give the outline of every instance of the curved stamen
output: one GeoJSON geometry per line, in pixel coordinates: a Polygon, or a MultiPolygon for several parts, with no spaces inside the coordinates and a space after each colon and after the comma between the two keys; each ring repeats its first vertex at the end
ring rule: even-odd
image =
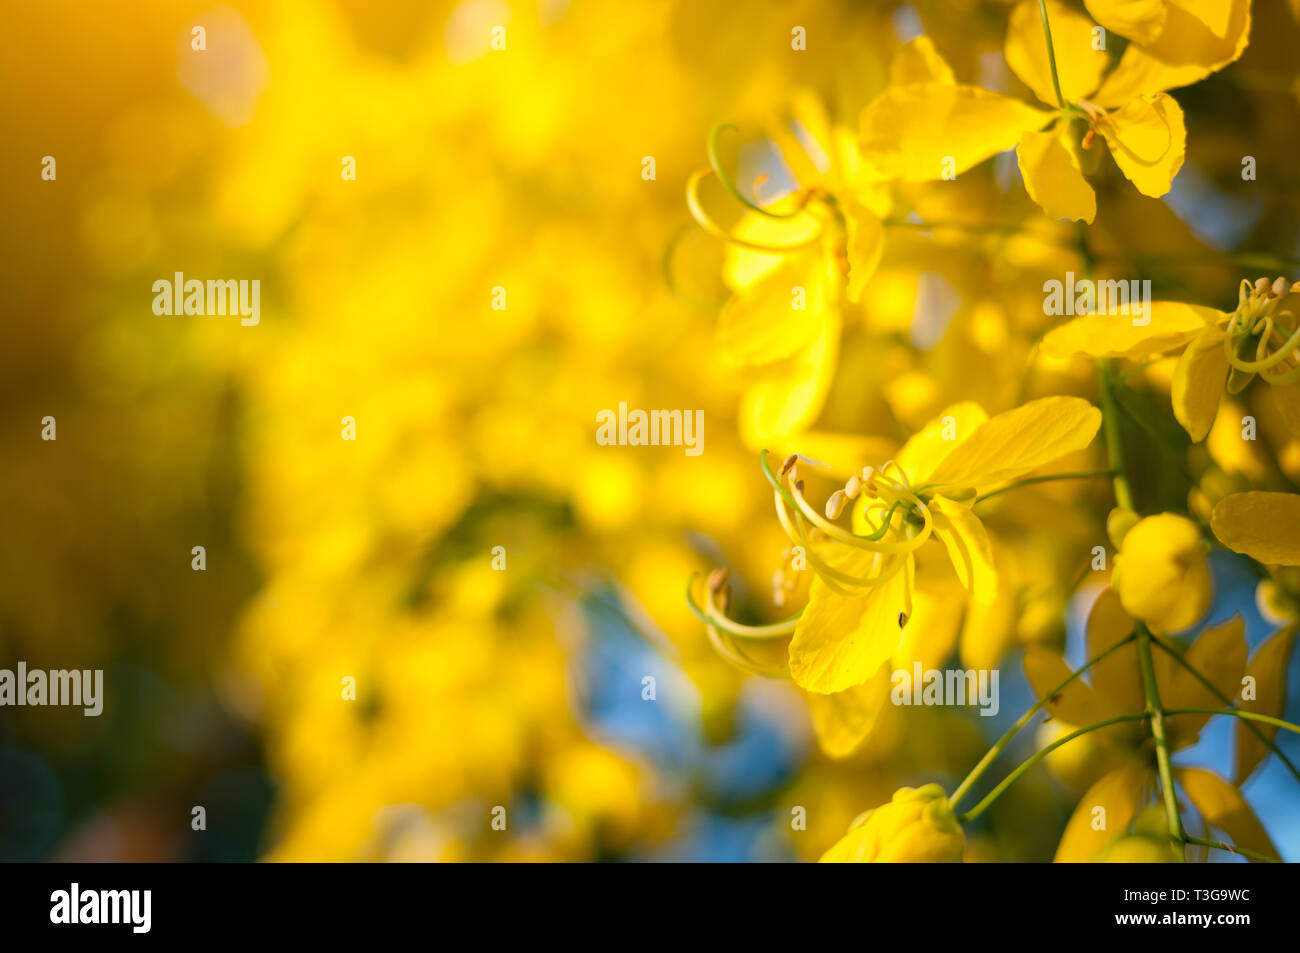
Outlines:
{"type": "Polygon", "coordinates": [[[1259,376],[1272,386],[1287,386],[1300,382],[1300,366],[1296,366],[1285,372],[1275,374],[1266,372],[1261,372],[1259,376]]]}
{"type": "MultiPolygon", "coordinates": [[[[708,625],[708,631],[710,640],[716,650],[734,665],[749,673],[772,678],[788,677],[788,663],[764,663],[755,659],[737,644],[734,636],[726,634],[713,625],[708,625]]],[[[714,601],[713,592],[710,590],[706,598],[706,611],[711,615],[721,615],[721,611],[714,601]]]]}
{"type": "Polygon", "coordinates": [[[792,634],[801,614],[792,616],[773,624],[762,626],[750,626],[738,623],[726,617],[717,606],[710,594],[707,600],[707,611],[699,607],[690,590],[699,573],[693,573],[688,581],[686,596],[689,608],[700,620],[734,635],[754,639],[776,638],[792,634]]]}
{"type": "MultiPolygon", "coordinates": [[[[919,505],[925,523],[918,535],[910,539],[896,542],[884,542],[869,540],[848,532],[826,520],[807,503],[800,488],[797,484],[792,490],[793,498],[799,512],[812,524],[832,538],[848,545],[874,552],[890,554],[899,554],[912,552],[927,541],[932,531],[932,519],[928,509],[916,498],[912,496],[913,505],[919,505]]],[[[905,497],[912,495],[896,488],[887,488],[897,491],[899,496],[905,497]]],[[[887,487],[881,486],[882,495],[887,487]]]]}
{"type": "MultiPolygon", "coordinates": [[[[898,507],[904,504],[899,500],[894,500],[888,507],[881,523],[873,532],[862,537],[869,540],[879,540],[889,531],[893,516],[898,507]]],[[[885,509],[885,503],[872,503],[865,508],[864,515],[868,516],[875,509],[885,509]]]]}
{"type": "Polygon", "coordinates": [[[784,245],[772,245],[739,238],[733,235],[714,221],[703,208],[698,195],[699,184],[706,176],[716,174],[712,168],[702,168],[691,175],[686,187],[686,195],[688,210],[696,222],[708,233],[723,242],[757,252],[772,254],[782,254],[808,247],[814,244],[821,238],[822,232],[821,228],[804,240],[784,245]]]}
{"type": "MultiPolygon", "coordinates": [[[[1273,367],[1287,359],[1300,345],[1300,326],[1287,337],[1283,344],[1274,351],[1267,358],[1262,357],[1275,330],[1281,337],[1281,332],[1274,327],[1274,316],[1266,316],[1262,322],[1263,328],[1256,350],[1257,361],[1245,361],[1237,355],[1233,333],[1240,324],[1240,314],[1235,312],[1225,333],[1224,344],[1225,355],[1231,366],[1247,373],[1259,373],[1273,367]]],[[[1287,316],[1296,317],[1289,311],[1281,311],[1275,317],[1287,316]]]]}
{"type": "MultiPolygon", "coordinates": [[[[791,536],[797,535],[796,543],[804,548],[805,554],[824,583],[839,595],[854,596],[862,594],[851,590],[873,588],[892,576],[892,573],[881,574],[881,553],[874,553],[868,576],[861,576],[843,571],[822,559],[808,537],[806,526],[800,514],[797,510],[793,515],[798,528],[791,536]]],[[[789,515],[785,513],[785,502],[775,493],[778,509],[778,516],[784,526],[788,526],[789,515]]]]}
{"type": "Polygon", "coordinates": [[[723,168],[718,153],[719,140],[722,133],[729,130],[740,131],[736,125],[729,123],[717,123],[711,131],[708,143],[708,154],[711,167],[721,183],[738,201],[754,212],[774,220],[790,220],[801,214],[814,196],[813,190],[805,190],[797,207],[788,213],[774,212],[761,206],[743,194],[723,168]]]}

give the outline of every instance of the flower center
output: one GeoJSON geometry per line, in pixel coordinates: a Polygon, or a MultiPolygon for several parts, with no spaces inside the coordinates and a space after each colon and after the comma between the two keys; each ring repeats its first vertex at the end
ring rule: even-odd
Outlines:
{"type": "Polygon", "coordinates": [[[1272,281],[1261,276],[1253,285],[1244,279],[1239,286],[1239,304],[1229,319],[1224,340],[1224,353],[1232,370],[1228,385],[1229,393],[1239,393],[1256,374],[1272,385],[1282,386],[1300,382],[1300,322],[1292,308],[1297,299],[1291,296],[1294,290],[1300,290],[1300,282],[1295,285],[1282,276],[1272,281]]]}

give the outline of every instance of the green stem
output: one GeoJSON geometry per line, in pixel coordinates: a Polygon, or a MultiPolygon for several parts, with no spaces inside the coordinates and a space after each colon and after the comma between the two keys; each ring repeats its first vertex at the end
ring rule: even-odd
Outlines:
{"type": "Polygon", "coordinates": [[[1039,4],[1050,68],[1055,93],[1060,107],[1065,110],[1066,104],[1060,86],[1048,14],[1045,0],[1039,0],[1039,4]]]}
{"type": "Polygon", "coordinates": [[[1146,625],[1138,621],[1136,625],[1138,654],[1144,689],[1147,711],[1151,717],[1151,731],[1156,747],[1157,765],[1163,793],[1169,830],[1178,840],[1184,841],[1186,837],[1178,808],[1173,779],[1171,761],[1164,723],[1165,713],[1162,707],[1155,677],[1150,645],[1151,637],[1146,625]]]}
{"type": "Polygon", "coordinates": [[[1055,741],[1041,749],[1016,768],[970,811],[958,816],[957,820],[962,823],[977,818],[1008,788],[1025,773],[1055,749],[1085,734],[1116,724],[1141,720],[1145,720],[1151,716],[1144,712],[1117,716],[1077,730],[1055,741]]]}
{"type": "Polygon", "coordinates": [[[1134,509],[1133,499],[1125,465],[1124,452],[1118,417],[1118,410],[1113,391],[1115,380],[1114,364],[1108,359],[1102,359],[1099,363],[1099,386],[1101,407],[1103,418],[1103,430],[1107,454],[1114,476],[1114,491],[1117,504],[1127,509],[1134,509]]]}
{"type": "MultiPolygon", "coordinates": [[[[1168,655],[1194,677],[1221,702],[1233,710],[1233,702],[1224,694],[1207,678],[1181,655],[1153,633],[1151,639],[1152,643],[1168,655]]],[[[1284,763],[1296,779],[1300,782],[1300,771],[1275,742],[1268,738],[1251,720],[1245,720],[1246,727],[1284,763]]]]}
{"type": "Polygon", "coordinates": [[[973,502],[977,504],[1009,491],[1031,485],[1046,482],[1070,479],[1084,479],[1105,476],[1112,477],[1116,475],[1115,471],[1111,469],[1096,470],[1047,475],[1023,479],[991,492],[978,497],[973,502]]]}
{"type": "Polygon", "coordinates": [[[953,230],[969,232],[977,234],[995,234],[1018,235],[1023,233],[1025,226],[1017,224],[1007,224],[969,223],[948,221],[932,222],[919,222],[896,218],[885,218],[881,221],[885,227],[926,231],[953,230]]]}
{"type": "Polygon", "coordinates": [[[1266,724],[1295,733],[1300,735],[1300,726],[1280,719],[1252,712],[1243,711],[1239,709],[1182,708],[1168,710],[1163,713],[1168,716],[1191,714],[1227,715],[1247,720],[1266,724]]]}
{"type": "Polygon", "coordinates": [[[1256,862],[1281,863],[1280,859],[1229,844],[1225,842],[1217,842],[1189,836],[1185,838],[1185,843],[1198,845],[1214,849],[1218,849],[1241,855],[1256,862]]]}
{"type": "Polygon", "coordinates": [[[1109,647],[1073,673],[1029,709],[1005,732],[976,765],[948,800],[954,807],[1023,727],[1053,698],[1076,679],[1113,652],[1133,641],[1136,636],[1130,635],[1109,647]]]}

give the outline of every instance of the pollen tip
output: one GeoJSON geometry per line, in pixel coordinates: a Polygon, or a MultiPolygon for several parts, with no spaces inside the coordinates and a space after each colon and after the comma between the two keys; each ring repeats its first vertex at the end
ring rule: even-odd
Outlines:
{"type": "Polygon", "coordinates": [[[783,476],[789,472],[794,466],[798,459],[798,454],[790,454],[783,462],[780,473],[783,476]]]}
{"type": "Polygon", "coordinates": [[[825,508],[825,513],[828,519],[837,519],[842,513],[847,501],[847,496],[843,490],[835,490],[828,499],[825,508]]]}
{"type": "Polygon", "coordinates": [[[729,570],[724,568],[712,570],[708,578],[708,587],[710,591],[715,594],[719,593],[727,584],[729,577],[729,570]]]}
{"type": "Polygon", "coordinates": [[[1280,297],[1288,293],[1292,283],[1285,277],[1278,277],[1274,282],[1272,286],[1272,292],[1275,297],[1280,297]]]}
{"type": "Polygon", "coordinates": [[[850,499],[856,498],[862,487],[862,481],[860,477],[855,474],[851,476],[845,485],[844,492],[846,497],[850,499]]]}

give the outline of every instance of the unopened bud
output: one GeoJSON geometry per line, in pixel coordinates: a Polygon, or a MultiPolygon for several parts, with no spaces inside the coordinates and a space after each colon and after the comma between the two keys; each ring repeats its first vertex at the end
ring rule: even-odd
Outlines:
{"type": "Polygon", "coordinates": [[[1130,509],[1121,507],[1114,507],[1109,513],[1107,519],[1107,533],[1113,545],[1117,550],[1121,548],[1123,540],[1129,530],[1139,522],[1140,518],[1136,512],[1130,509]]]}

